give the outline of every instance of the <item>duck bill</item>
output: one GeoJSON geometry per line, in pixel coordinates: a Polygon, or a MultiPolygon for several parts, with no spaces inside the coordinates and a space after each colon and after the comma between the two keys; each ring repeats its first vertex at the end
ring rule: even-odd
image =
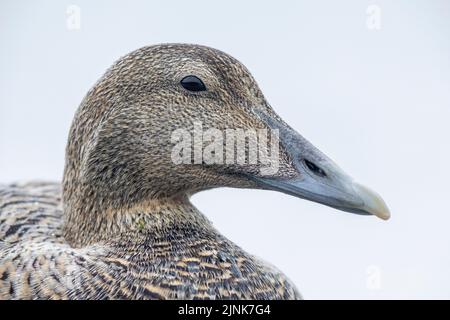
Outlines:
{"type": "Polygon", "coordinates": [[[312,201],[344,211],[362,215],[374,215],[384,220],[390,219],[390,212],[386,204],[378,194],[370,189],[356,182],[344,172],[330,159],[299,134],[284,123],[270,116],[259,114],[271,128],[278,129],[280,146],[289,155],[298,174],[295,178],[287,179],[259,176],[253,178],[261,188],[278,191],[300,198],[312,201]]]}
{"type": "Polygon", "coordinates": [[[319,182],[311,177],[287,180],[264,178],[256,178],[260,186],[266,189],[282,192],[300,198],[308,200],[332,207],[336,209],[361,215],[374,215],[381,219],[386,220],[390,218],[390,212],[387,206],[383,200],[377,193],[366,187],[354,181],[349,181],[343,182],[347,185],[340,188],[336,188],[327,184],[319,182]]]}

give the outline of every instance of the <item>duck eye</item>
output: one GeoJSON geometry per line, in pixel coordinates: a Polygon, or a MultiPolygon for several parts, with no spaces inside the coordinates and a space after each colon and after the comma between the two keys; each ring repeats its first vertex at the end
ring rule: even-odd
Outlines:
{"type": "Polygon", "coordinates": [[[206,87],[202,81],[202,80],[195,76],[191,75],[184,77],[180,82],[181,85],[187,90],[195,92],[203,91],[207,91],[206,87]]]}

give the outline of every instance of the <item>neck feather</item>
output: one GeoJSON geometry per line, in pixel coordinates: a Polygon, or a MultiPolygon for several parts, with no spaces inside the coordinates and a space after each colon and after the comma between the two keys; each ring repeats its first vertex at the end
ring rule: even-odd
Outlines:
{"type": "Polygon", "coordinates": [[[201,229],[214,230],[209,220],[192,205],[187,195],[183,194],[173,197],[145,200],[126,206],[104,205],[99,204],[109,201],[98,201],[97,197],[92,198],[81,195],[64,200],[64,218],[63,233],[67,242],[74,247],[81,247],[97,243],[120,239],[122,235],[136,234],[136,241],[143,237],[154,236],[166,236],[176,228],[191,228],[195,230],[201,229]]]}

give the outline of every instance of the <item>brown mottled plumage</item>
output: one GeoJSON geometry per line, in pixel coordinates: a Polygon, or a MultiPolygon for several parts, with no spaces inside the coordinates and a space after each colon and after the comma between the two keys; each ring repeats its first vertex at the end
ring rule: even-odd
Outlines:
{"type": "Polygon", "coordinates": [[[36,183],[0,187],[0,298],[47,299],[293,299],[301,298],[294,285],[279,271],[247,253],[219,233],[206,218],[189,202],[192,193],[217,187],[260,188],[275,190],[358,214],[372,214],[384,219],[389,219],[389,210],[379,195],[355,182],[322,153],[280,119],[268,104],[253,78],[244,66],[229,55],[214,49],[195,45],[167,44],[142,48],[127,55],[114,64],[86,95],[76,114],[69,134],[62,191],[57,183],[36,183]],[[266,164],[207,164],[175,164],[171,157],[173,146],[170,135],[177,129],[191,130],[199,121],[205,130],[214,128],[222,132],[228,129],[278,129],[280,134],[278,158],[279,168],[274,174],[262,176],[260,169],[266,164]],[[182,86],[179,81],[190,74],[201,78],[208,89],[192,92],[182,86]]]}
{"type": "MultiPolygon", "coordinates": [[[[84,98],[75,116],[68,140],[63,186],[52,183],[33,183],[0,187],[0,298],[7,299],[236,299],[295,299],[300,297],[294,285],[280,272],[247,253],[220,234],[202,214],[190,203],[189,198],[195,192],[221,186],[248,188],[259,188],[256,183],[246,178],[247,174],[258,175],[258,167],[231,165],[174,165],[171,160],[170,134],[177,128],[192,128],[193,121],[202,121],[204,128],[269,128],[253,109],[258,109],[281,122],[265,100],[255,81],[243,65],[225,53],[204,46],[168,44],[142,48],[127,55],[114,64],[84,98]],[[208,88],[208,92],[190,93],[179,85],[180,78],[191,73],[201,77],[208,88]]],[[[287,152],[280,148],[281,164],[276,177],[289,178],[298,175],[287,152]]]]}

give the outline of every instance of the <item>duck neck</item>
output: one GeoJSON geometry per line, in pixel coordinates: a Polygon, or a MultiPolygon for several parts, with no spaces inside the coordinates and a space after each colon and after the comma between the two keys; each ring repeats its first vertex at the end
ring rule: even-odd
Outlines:
{"type": "Polygon", "coordinates": [[[167,237],[175,229],[185,228],[195,230],[214,230],[210,221],[191,203],[187,193],[171,197],[149,199],[125,206],[117,206],[113,205],[105,206],[99,205],[110,201],[98,201],[97,196],[95,203],[90,196],[80,195],[73,201],[69,199],[64,200],[64,216],[63,235],[66,241],[73,247],[82,247],[97,243],[119,240],[126,235],[128,240],[131,233],[133,241],[139,242],[142,238],[155,237],[167,237]]]}

